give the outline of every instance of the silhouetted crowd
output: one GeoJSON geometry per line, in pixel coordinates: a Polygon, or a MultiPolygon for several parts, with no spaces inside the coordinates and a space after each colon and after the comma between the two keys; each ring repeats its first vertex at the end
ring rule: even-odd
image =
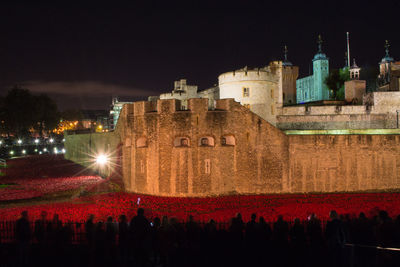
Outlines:
{"type": "Polygon", "coordinates": [[[28,211],[23,211],[15,227],[15,243],[1,243],[0,266],[174,266],[400,266],[400,251],[391,248],[400,248],[400,215],[393,220],[386,211],[380,211],[378,216],[367,218],[363,212],[356,219],[349,216],[339,216],[334,210],[329,213],[330,220],[323,224],[314,213],[304,222],[297,219],[289,223],[281,216],[273,223],[268,223],[262,218],[252,213],[251,220],[245,223],[240,213],[231,219],[228,227],[220,227],[213,219],[205,224],[199,224],[190,215],[184,224],[173,217],[154,218],[151,222],[146,218],[143,209],[139,208],[136,215],[129,221],[125,215],[121,215],[117,222],[110,216],[106,222],[95,221],[94,215],[90,215],[82,227],[85,236],[78,243],[74,238],[74,228],[72,223],[62,223],[56,214],[52,220],[48,220],[46,212],[42,212],[41,218],[35,221],[32,227],[28,217],[28,211]]]}

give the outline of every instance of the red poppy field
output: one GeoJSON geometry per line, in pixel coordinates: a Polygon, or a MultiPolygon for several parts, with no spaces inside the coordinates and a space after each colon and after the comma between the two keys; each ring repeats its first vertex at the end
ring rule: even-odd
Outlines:
{"type": "MultiPolygon", "coordinates": [[[[126,214],[129,218],[133,216],[139,206],[144,208],[148,217],[174,216],[180,219],[184,219],[189,215],[193,215],[198,221],[206,221],[212,218],[220,222],[226,222],[238,212],[241,212],[245,220],[249,219],[251,213],[256,213],[260,216],[264,216],[267,221],[274,221],[278,215],[283,215],[285,219],[292,220],[297,217],[305,220],[312,213],[316,213],[318,217],[324,220],[327,219],[330,210],[335,209],[341,214],[357,215],[362,211],[371,216],[376,214],[379,209],[387,210],[392,217],[400,215],[400,193],[356,193],[334,194],[303,194],[236,196],[213,197],[207,198],[184,198],[160,197],[120,192],[96,194],[60,202],[47,202],[43,204],[34,205],[28,201],[18,205],[4,204],[0,206],[0,220],[16,220],[23,210],[28,210],[30,219],[37,219],[41,211],[46,210],[50,217],[57,212],[62,220],[81,221],[86,219],[88,214],[94,214],[97,220],[105,220],[108,215],[116,218],[121,214],[126,214]]],[[[44,192],[56,187],[52,182],[52,178],[57,185],[57,179],[67,179],[60,173],[51,177],[44,167],[41,171],[41,176],[46,176],[46,184],[36,185],[44,192]]],[[[73,182],[74,176],[70,171],[67,164],[65,168],[59,167],[58,172],[64,172],[73,182]]],[[[25,174],[21,180],[29,179],[34,180],[33,176],[25,174]]],[[[0,199],[4,198],[5,193],[4,188],[0,188],[0,199]]],[[[81,180],[82,171],[78,171],[79,175],[74,177],[81,180]]],[[[18,179],[15,171],[13,178],[16,183],[18,179]]],[[[0,181],[11,178],[7,176],[0,178],[0,181]]],[[[40,159],[31,159],[39,164],[40,159]]],[[[63,158],[58,160],[66,162],[63,158]]],[[[86,176],[91,177],[95,180],[95,176],[86,176]]]]}

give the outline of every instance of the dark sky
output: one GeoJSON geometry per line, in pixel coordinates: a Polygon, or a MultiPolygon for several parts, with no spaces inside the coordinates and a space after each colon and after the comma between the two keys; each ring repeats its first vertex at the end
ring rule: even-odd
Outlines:
{"type": "Polygon", "coordinates": [[[375,66],[384,55],[384,42],[387,38],[391,44],[391,55],[396,59],[400,59],[400,40],[398,18],[400,10],[400,3],[396,1],[369,2],[365,1],[233,1],[197,2],[187,0],[191,5],[169,1],[159,2],[141,1],[148,4],[120,3],[110,0],[108,5],[93,3],[80,4],[40,1],[34,4],[15,1],[0,4],[0,87],[2,96],[15,83],[34,91],[49,93],[57,102],[60,108],[107,109],[113,94],[130,100],[144,99],[148,96],[172,90],[174,80],[186,78],[190,84],[195,84],[204,89],[216,85],[218,74],[246,66],[259,67],[267,65],[271,60],[283,58],[282,51],[285,44],[289,47],[289,59],[300,68],[301,76],[308,75],[310,62],[317,49],[316,41],[317,35],[321,34],[324,40],[323,49],[330,59],[331,69],[344,66],[344,54],[346,47],[346,31],[350,31],[351,58],[355,57],[359,66],[375,66]]]}

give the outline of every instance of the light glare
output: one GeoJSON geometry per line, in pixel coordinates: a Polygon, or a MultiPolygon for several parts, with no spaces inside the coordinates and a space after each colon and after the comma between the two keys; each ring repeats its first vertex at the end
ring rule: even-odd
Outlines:
{"type": "Polygon", "coordinates": [[[102,154],[101,154],[99,155],[98,155],[96,159],[96,163],[102,165],[106,164],[108,160],[106,156],[102,154]]]}

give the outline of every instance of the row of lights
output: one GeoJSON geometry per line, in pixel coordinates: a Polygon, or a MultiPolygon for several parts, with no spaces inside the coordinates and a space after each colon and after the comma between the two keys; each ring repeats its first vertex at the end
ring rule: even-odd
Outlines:
{"type": "MultiPolygon", "coordinates": [[[[65,154],[66,152],[65,148],[63,148],[60,150],[59,150],[55,147],[54,146],[53,153],[54,154],[61,154],[59,153],[65,154]]],[[[43,151],[38,151],[38,149],[36,149],[33,151],[41,155],[42,154],[44,153],[42,152],[48,152],[47,148],[44,148],[43,151]]],[[[12,156],[16,153],[14,152],[16,151],[12,150],[8,153],[12,156]]],[[[24,149],[20,152],[24,155],[26,155],[27,151],[24,149]]]]}
{"type": "MultiPolygon", "coordinates": [[[[20,139],[18,139],[17,142],[18,145],[20,145],[24,142],[20,139]]],[[[34,143],[37,144],[41,143],[40,142],[40,140],[38,139],[34,139],[34,143]]],[[[49,140],[49,141],[51,144],[54,143],[55,140],[52,138],[50,139],[49,140]]],[[[0,140],[0,145],[4,144],[3,143],[3,140],[0,140]]],[[[65,142],[65,139],[62,139],[62,142],[65,142]]]]}

